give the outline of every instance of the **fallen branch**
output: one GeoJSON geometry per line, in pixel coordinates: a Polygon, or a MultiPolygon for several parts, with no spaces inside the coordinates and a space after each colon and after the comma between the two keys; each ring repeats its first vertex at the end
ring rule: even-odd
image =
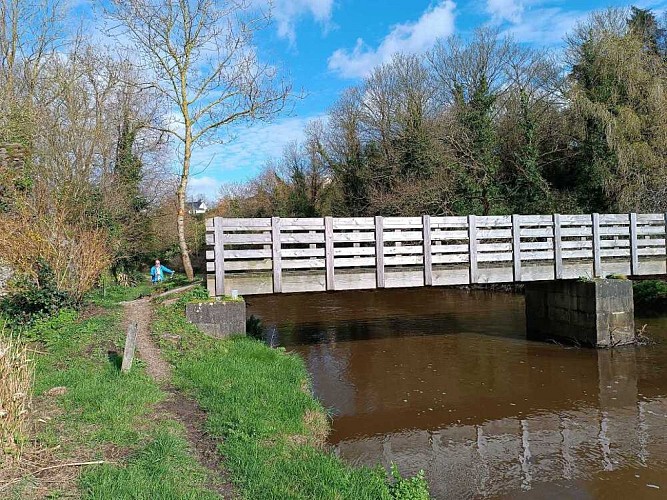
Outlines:
{"type": "Polygon", "coordinates": [[[95,465],[109,463],[115,463],[103,460],[97,460],[99,461],[79,462],[70,463],[54,465],[42,468],[28,475],[33,475],[49,470],[66,467],[74,467],[90,465],[95,465]]]}

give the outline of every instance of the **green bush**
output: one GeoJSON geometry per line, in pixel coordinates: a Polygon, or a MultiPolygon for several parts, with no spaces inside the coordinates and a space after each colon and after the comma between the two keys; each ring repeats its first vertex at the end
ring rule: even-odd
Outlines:
{"type": "Polygon", "coordinates": [[[395,465],[393,463],[390,471],[395,482],[390,487],[390,494],[393,499],[398,500],[429,500],[430,497],[427,483],[424,476],[424,472],[420,471],[415,477],[403,478],[395,465]]]}
{"type": "Polygon", "coordinates": [[[667,303],[667,282],[655,280],[634,282],[633,288],[635,304],[639,310],[655,310],[663,308],[667,303]]]}
{"type": "Polygon", "coordinates": [[[62,309],[75,307],[79,304],[66,292],[58,288],[53,270],[46,262],[40,259],[36,264],[36,277],[32,278],[24,276],[14,280],[11,293],[0,301],[0,315],[4,316],[11,327],[20,327],[33,324],[37,319],[48,317],[55,314],[62,309]]]}

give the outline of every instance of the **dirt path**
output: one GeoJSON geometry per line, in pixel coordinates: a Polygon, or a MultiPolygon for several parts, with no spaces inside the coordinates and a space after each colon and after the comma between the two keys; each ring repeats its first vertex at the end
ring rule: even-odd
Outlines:
{"type": "MultiPolygon", "coordinates": [[[[135,301],[124,303],[124,320],[125,326],[135,321],[138,325],[137,340],[137,347],[139,356],[146,364],[147,371],[169,395],[167,399],[158,406],[156,414],[179,421],[184,427],[190,446],[200,464],[209,470],[212,480],[208,486],[225,498],[237,498],[238,496],[228,478],[220,455],[217,450],[219,441],[206,433],[205,426],[207,415],[199,406],[197,402],[176,389],[170,384],[171,374],[171,365],[163,359],[159,349],[150,337],[150,333],[153,315],[153,306],[148,298],[144,298],[135,301]]],[[[175,293],[181,290],[174,290],[165,294],[175,293]]]]}

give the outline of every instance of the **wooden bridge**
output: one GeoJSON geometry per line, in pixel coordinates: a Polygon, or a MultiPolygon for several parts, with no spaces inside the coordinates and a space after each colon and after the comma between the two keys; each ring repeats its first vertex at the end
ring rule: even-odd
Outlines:
{"type": "Polygon", "coordinates": [[[371,217],[345,218],[213,218],[206,221],[206,244],[213,246],[207,253],[208,287],[211,295],[222,296],[236,289],[242,295],[317,291],[520,282],[598,277],[616,274],[634,276],[667,274],[667,214],[630,214],[473,216],[371,217]]]}

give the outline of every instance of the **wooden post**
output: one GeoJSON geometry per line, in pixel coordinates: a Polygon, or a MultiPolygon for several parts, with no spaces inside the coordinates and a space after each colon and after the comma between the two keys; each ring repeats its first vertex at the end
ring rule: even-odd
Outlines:
{"type": "Polygon", "coordinates": [[[225,296],[225,283],[224,260],[224,242],[223,221],[223,217],[214,217],[214,255],[215,277],[215,296],[225,296]]]}
{"type": "Polygon", "coordinates": [[[629,215],[630,229],[629,227],[630,242],[631,270],[631,275],[635,276],[639,274],[639,261],[638,250],[637,227],[637,213],[630,213],[629,215]]]}
{"type": "Polygon", "coordinates": [[[469,250],[469,282],[472,284],[477,283],[478,279],[477,245],[477,238],[476,215],[468,215],[468,228],[469,250]]]}
{"type": "Polygon", "coordinates": [[[326,290],[335,290],[335,281],[334,266],[335,264],[334,257],[335,259],[333,233],[334,235],[333,226],[333,217],[324,217],[325,237],[325,251],[326,273],[326,290]]]}
{"type": "Polygon", "coordinates": [[[375,216],[375,236],[376,252],[375,250],[376,258],[376,288],[385,288],[384,259],[384,248],[383,225],[383,216],[375,216]]]}
{"type": "Polygon", "coordinates": [[[520,216],[516,214],[512,214],[512,242],[513,264],[513,277],[515,282],[519,282],[522,280],[521,271],[521,248],[520,244],[521,240],[520,231],[520,216]]]}
{"type": "Polygon", "coordinates": [[[273,293],[282,293],[282,275],[281,252],[280,229],[280,217],[271,217],[272,241],[272,258],[273,280],[273,293]]]}
{"type": "Polygon", "coordinates": [[[432,265],[431,233],[430,215],[423,215],[422,219],[423,231],[423,254],[424,276],[424,286],[433,286],[432,265]]]}
{"type": "Polygon", "coordinates": [[[553,227],[554,273],[555,280],[563,279],[563,266],[562,249],[561,226],[561,221],[560,214],[553,214],[552,221],[553,219],[553,227]]]}
{"type": "Polygon", "coordinates": [[[126,373],[130,371],[135,353],[138,328],[138,324],[135,322],[129,325],[126,337],[126,341],[125,343],[121,369],[122,372],[126,373]]]}
{"type": "Polygon", "coordinates": [[[592,224],[592,245],[594,266],[594,277],[602,277],[603,272],[602,271],[601,259],[600,250],[600,215],[597,213],[593,213],[591,218],[592,224]]]}

